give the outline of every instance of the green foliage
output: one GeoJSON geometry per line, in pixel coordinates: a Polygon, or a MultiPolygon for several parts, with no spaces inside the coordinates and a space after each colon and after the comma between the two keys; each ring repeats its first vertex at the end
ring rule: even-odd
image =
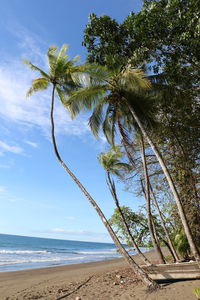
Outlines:
{"type": "MultiPolygon", "coordinates": [[[[141,247],[152,247],[152,244],[148,226],[148,220],[146,214],[146,213],[142,208],[137,212],[133,212],[132,209],[126,206],[120,206],[123,214],[126,220],[126,222],[137,245],[141,247]]],[[[132,244],[126,231],[124,228],[124,225],[120,214],[117,208],[116,207],[113,214],[109,220],[109,222],[113,228],[118,237],[122,242],[127,244],[129,246],[133,245],[132,244]]],[[[164,235],[164,234],[163,230],[160,224],[157,222],[156,217],[153,217],[156,230],[156,231],[161,239],[161,241],[164,235]]]]}
{"type": "MultiPolygon", "coordinates": [[[[151,74],[150,78],[153,89],[149,92],[156,97],[145,102],[138,95],[134,95],[134,107],[148,130],[153,129],[152,134],[165,159],[167,166],[176,185],[178,192],[181,197],[184,208],[187,213],[189,224],[196,243],[200,246],[200,229],[199,216],[200,210],[199,181],[199,120],[200,108],[199,101],[200,63],[200,18],[198,0],[175,0],[171,1],[159,0],[144,0],[143,7],[139,13],[130,13],[121,24],[107,16],[98,17],[94,14],[90,15],[89,21],[85,29],[83,45],[88,49],[88,61],[97,63],[110,67],[112,61],[119,62],[124,66],[129,65],[149,70],[151,74]],[[157,122],[152,123],[152,119],[157,122]],[[146,108],[151,105],[150,109],[146,108]]],[[[112,106],[108,112],[103,127],[108,140],[113,144],[113,136],[115,132],[115,126],[119,110],[128,116],[128,112],[119,107],[114,110],[112,106]]],[[[175,204],[169,214],[176,228],[181,229],[180,220],[177,213],[177,209],[175,204]]],[[[159,179],[155,179],[158,193],[163,195],[167,193],[163,188],[165,179],[159,175],[159,179]]],[[[151,162],[152,174],[161,174],[159,167],[151,162]]],[[[128,130],[127,140],[131,134],[128,130]]],[[[123,127],[127,128],[124,122],[123,127]]]]}
{"type": "Polygon", "coordinates": [[[122,24],[118,24],[115,20],[107,16],[102,16],[98,18],[95,14],[91,14],[87,25],[84,32],[84,38],[83,45],[88,49],[88,61],[110,66],[108,59],[111,55],[116,61],[121,61],[125,66],[128,62],[135,66],[146,67],[155,73],[159,73],[164,72],[166,78],[169,83],[184,89],[196,90],[199,80],[199,68],[200,30],[198,1],[194,0],[182,0],[168,1],[162,0],[156,1],[146,0],[141,11],[135,15],[132,11],[125,19],[122,24]]]}
{"type": "Polygon", "coordinates": [[[99,161],[99,162],[106,171],[110,173],[119,177],[121,177],[122,172],[127,171],[128,173],[132,169],[130,165],[121,161],[120,159],[121,159],[123,155],[121,151],[119,146],[114,146],[116,147],[111,147],[109,151],[105,153],[105,152],[100,153],[97,157],[99,161]]]}
{"type": "Polygon", "coordinates": [[[181,231],[179,232],[174,233],[174,244],[177,251],[184,259],[187,259],[189,255],[190,249],[187,239],[187,238],[184,232],[181,231]]]}
{"type": "Polygon", "coordinates": [[[197,287],[193,288],[192,293],[193,291],[193,293],[196,297],[198,300],[200,299],[200,288],[197,287]]]}
{"type": "Polygon", "coordinates": [[[48,88],[51,83],[54,86],[58,96],[62,103],[65,104],[66,98],[69,92],[77,87],[77,82],[76,84],[74,78],[77,77],[81,70],[79,70],[77,66],[74,65],[78,58],[78,56],[71,60],[68,59],[66,53],[68,46],[64,44],[58,52],[58,47],[49,47],[47,54],[48,64],[49,62],[49,66],[48,74],[27,60],[21,61],[26,64],[30,69],[39,73],[41,77],[32,80],[32,84],[30,88],[27,93],[27,96],[31,96],[35,92],[42,90],[44,90],[48,88]]]}
{"type": "Polygon", "coordinates": [[[110,57],[114,57],[116,60],[116,56],[120,55],[122,58],[124,52],[121,46],[126,42],[126,36],[127,34],[125,28],[123,28],[113,19],[108,16],[101,16],[99,19],[93,12],[89,18],[89,22],[86,27],[84,33],[84,39],[82,44],[87,47],[89,53],[88,58],[88,62],[93,63],[104,64],[110,60],[110,57]]]}
{"type": "MultiPolygon", "coordinates": [[[[125,218],[132,235],[137,245],[142,247],[142,246],[146,247],[151,245],[148,229],[147,219],[146,218],[143,213],[134,213],[130,208],[125,206],[121,206],[121,209],[125,218]]],[[[114,229],[119,239],[123,242],[130,246],[133,244],[130,241],[126,231],[125,231],[123,222],[119,213],[118,209],[116,207],[113,214],[109,220],[109,222],[114,229]]]]}
{"type": "Polygon", "coordinates": [[[124,67],[120,64],[117,64],[111,69],[99,66],[92,66],[92,73],[88,68],[87,75],[89,78],[86,83],[81,85],[81,87],[70,93],[66,105],[68,109],[73,117],[82,111],[87,110],[93,110],[92,114],[89,120],[90,127],[95,136],[98,136],[99,130],[102,129],[109,143],[114,144],[115,126],[120,117],[122,119],[128,124],[130,119],[132,124],[135,124],[130,114],[130,112],[125,101],[128,100],[131,106],[133,106],[135,110],[142,119],[146,121],[149,116],[149,112],[151,109],[152,98],[144,93],[150,89],[150,82],[145,76],[144,72],[133,68],[129,66],[124,67]],[[96,67],[96,72],[93,71],[96,67]]]}

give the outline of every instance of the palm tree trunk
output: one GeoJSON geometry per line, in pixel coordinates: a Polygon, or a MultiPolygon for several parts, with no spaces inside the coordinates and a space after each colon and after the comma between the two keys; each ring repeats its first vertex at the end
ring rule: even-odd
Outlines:
{"type": "MultiPolygon", "coordinates": [[[[118,119],[118,127],[121,138],[122,143],[124,147],[126,154],[129,160],[129,161],[133,167],[134,169],[135,165],[134,162],[130,153],[128,149],[128,146],[124,137],[124,136],[121,123],[120,122],[119,117],[118,119]]],[[[156,248],[158,249],[158,255],[160,258],[160,260],[163,264],[164,262],[164,258],[161,250],[156,240],[155,241],[156,245],[157,244],[156,248]]],[[[148,227],[150,231],[150,225],[151,227],[150,222],[154,222],[153,221],[151,217],[151,221],[149,221],[149,217],[148,220],[148,227]]],[[[152,239],[156,238],[155,236],[156,232],[154,232],[152,236],[151,234],[151,239],[154,240],[152,239]],[[153,236],[154,234],[154,238],[153,236]]],[[[146,196],[143,186],[142,186],[145,198],[146,200],[146,196]]],[[[153,227],[153,224],[152,225],[153,227]]]]}
{"type": "Polygon", "coordinates": [[[117,196],[115,187],[114,183],[111,179],[109,171],[107,171],[107,175],[108,181],[107,183],[109,188],[112,195],[117,208],[118,208],[119,213],[122,219],[122,222],[130,240],[132,244],[135,248],[142,259],[146,265],[151,265],[151,263],[145,256],[141,251],[134,239],[131,233],[125,218],[122,210],[121,209],[120,204],[119,206],[119,201],[117,196]]]}
{"type": "Polygon", "coordinates": [[[122,125],[120,121],[119,116],[117,120],[118,124],[118,129],[121,137],[121,141],[123,145],[125,151],[128,159],[133,168],[135,168],[135,163],[131,155],[129,149],[128,151],[128,146],[129,146],[125,138],[125,135],[123,130],[122,125]]]}
{"type": "Polygon", "coordinates": [[[155,235],[154,230],[152,219],[151,206],[150,192],[149,183],[149,179],[147,167],[145,152],[143,138],[141,135],[141,154],[143,165],[144,170],[145,186],[146,187],[144,192],[147,206],[148,221],[148,225],[152,242],[155,250],[157,252],[160,262],[160,263],[165,264],[164,256],[163,255],[155,235]]]}
{"type": "Polygon", "coordinates": [[[178,262],[179,260],[179,258],[173,245],[167,229],[165,225],[165,223],[161,212],[157,201],[151,185],[150,183],[150,189],[152,196],[154,204],[158,212],[158,213],[160,220],[162,226],[168,241],[169,246],[171,249],[171,251],[170,251],[173,257],[175,262],[178,262]]]}
{"type": "Polygon", "coordinates": [[[134,260],[128,253],[122,245],[115,234],[106,218],[101,210],[97,204],[91,196],[76,177],[69,169],[66,165],[62,160],[58,151],[55,138],[54,127],[54,119],[53,115],[54,109],[54,103],[55,85],[53,85],[52,95],[51,108],[50,114],[51,126],[51,133],[52,141],[54,152],[58,161],[64,169],[76,184],[89,201],[96,211],[111,237],[113,241],[127,262],[137,276],[147,285],[148,289],[153,290],[158,289],[159,285],[151,279],[148,275],[134,260]]]}
{"type": "Polygon", "coordinates": [[[140,129],[144,137],[148,142],[157,158],[164,173],[167,180],[176,202],[179,213],[188,242],[190,246],[191,252],[195,258],[198,263],[200,262],[200,255],[197,247],[192,236],[190,228],[184,211],[183,206],[175,185],[167,167],[163,158],[160,152],[143,126],[140,120],[132,107],[127,100],[127,99],[123,98],[125,101],[133,117],[140,129]]]}

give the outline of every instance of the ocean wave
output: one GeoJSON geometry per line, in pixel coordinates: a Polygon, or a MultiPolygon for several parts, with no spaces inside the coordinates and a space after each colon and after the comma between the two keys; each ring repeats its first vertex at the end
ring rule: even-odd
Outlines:
{"type": "Polygon", "coordinates": [[[92,251],[81,251],[75,253],[79,254],[92,255],[108,255],[117,254],[116,249],[111,249],[109,250],[92,251]]]}
{"type": "Polygon", "coordinates": [[[0,266],[11,265],[18,264],[35,263],[40,263],[51,262],[55,262],[68,261],[68,260],[72,261],[77,260],[81,260],[85,258],[86,257],[81,257],[67,258],[59,257],[55,257],[53,258],[37,259],[24,259],[12,260],[8,260],[0,261],[0,266]]]}
{"type": "Polygon", "coordinates": [[[45,250],[0,250],[0,254],[38,254],[51,253],[45,250]]]}

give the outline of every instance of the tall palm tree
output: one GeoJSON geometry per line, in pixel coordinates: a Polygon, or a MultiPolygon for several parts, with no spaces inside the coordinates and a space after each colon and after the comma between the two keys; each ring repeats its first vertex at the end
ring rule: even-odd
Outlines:
{"type": "MultiPolygon", "coordinates": [[[[149,210],[150,208],[149,202],[150,198],[150,193],[149,195],[150,191],[151,193],[154,205],[157,209],[161,224],[165,233],[168,242],[164,241],[169,249],[169,250],[173,257],[174,261],[174,262],[178,262],[179,258],[173,245],[167,229],[164,220],[154,193],[151,185],[147,170],[147,164],[145,156],[145,150],[144,145],[143,138],[140,131],[138,129],[137,131],[137,135],[141,141],[140,142],[141,156],[143,156],[143,165],[144,173],[146,173],[146,185],[149,185],[149,189],[148,187],[146,193],[144,187],[143,182],[141,179],[141,184],[143,192],[144,195],[147,203],[148,203],[147,208],[149,212],[149,216],[150,218],[151,214],[149,210]],[[148,196],[145,196],[147,192],[148,196]],[[146,163],[146,168],[145,166],[146,163]]],[[[119,133],[121,137],[121,141],[128,159],[134,170],[135,169],[135,163],[130,152],[131,147],[133,150],[133,146],[131,144],[130,139],[126,133],[126,130],[122,124],[120,119],[119,117],[117,121],[118,125],[119,133]]],[[[152,220],[152,227],[149,223],[150,227],[152,231],[153,230],[154,224],[153,218],[151,218],[152,220]]],[[[163,262],[163,256],[161,252],[159,256],[160,257],[162,262],[163,262]]],[[[153,239],[154,238],[152,233],[151,235],[153,239]]],[[[150,219],[149,222],[150,224],[150,219]]],[[[155,233],[156,235],[156,230],[155,233]]],[[[158,250],[160,253],[159,249],[158,250]]]]}
{"type": "Polygon", "coordinates": [[[111,148],[107,153],[103,153],[103,151],[98,157],[98,159],[100,163],[105,170],[106,171],[107,179],[106,181],[117,208],[121,217],[123,225],[132,244],[141,257],[145,264],[150,265],[151,265],[151,263],[141,251],[134,239],[132,235],[123,212],[120,206],[118,198],[114,181],[111,176],[112,176],[112,174],[117,176],[120,177],[120,170],[130,170],[130,165],[125,163],[123,163],[118,159],[122,157],[122,153],[120,151],[119,147],[114,147],[116,148],[111,148]]]}
{"type": "Polygon", "coordinates": [[[150,187],[148,172],[146,159],[144,143],[143,138],[144,137],[140,136],[141,148],[141,154],[143,167],[144,171],[145,187],[144,193],[145,195],[146,203],[148,218],[148,225],[151,238],[154,248],[156,251],[158,255],[159,259],[161,263],[165,264],[165,260],[161,250],[154,231],[154,227],[151,209],[150,187]]]}
{"type": "MultiPolygon", "coordinates": [[[[83,110],[94,110],[89,120],[89,123],[94,134],[97,135],[101,124],[103,123],[103,131],[105,132],[109,122],[107,120],[115,118],[117,112],[124,112],[124,116],[131,115],[133,124],[139,128],[143,136],[152,149],[163,171],[176,202],[179,213],[192,253],[197,261],[200,262],[200,254],[192,236],[181,200],[174,182],[161,153],[154,142],[147,128],[147,124],[148,118],[146,118],[147,107],[149,106],[147,99],[142,91],[149,89],[151,86],[150,82],[145,78],[145,74],[141,70],[135,69],[129,66],[125,68],[116,65],[112,70],[107,70],[98,66],[96,74],[93,74],[88,85],[82,87],[76,91],[71,93],[70,97],[65,105],[70,109],[72,117],[83,110]],[[106,114],[105,121],[103,122],[105,108],[106,110],[106,114]]],[[[113,132],[115,129],[113,126],[113,132]]]]}
{"type": "MultiPolygon", "coordinates": [[[[54,152],[58,161],[64,169],[76,184],[94,208],[105,226],[113,241],[130,266],[133,270],[138,276],[148,287],[148,288],[153,290],[159,288],[158,284],[153,281],[147,274],[134,260],[128,253],[120,242],[109,224],[109,223],[102,211],[90,194],[87,191],[77,178],[64,162],[61,157],[58,150],[55,137],[54,112],[55,91],[59,99],[64,104],[66,100],[66,96],[74,89],[77,88],[77,82],[79,82],[79,78],[80,73],[85,72],[89,68],[86,66],[82,66],[80,67],[73,65],[77,58],[68,61],[65,53],[67,49],[67,45],[63,45],[60,51],[56,52],[57,47],[50,47],[47,54],[48,61],[49,67],[49,72],[47,73],[42,70],[28,61],[24,59],[24,63],[28,65],[32,70],[39,72],[41,77],[34,79],[30,88],[27,93],[27,97],[31,95],[35,92],[47,89],[50,85],[52,86],[51,107],[50,111],[51,129],[51,135],[54,152]]],[[[85,77],[82,82],[88,80],[85,77]]],[[[90,73],[93,72],[91,67],[90,73]]]]}
{"type": "Polygon", "coordinates": [[[148,184],[150,185],[150,190],[152,197],[155,208],[156,207],[160,220],[162,226],[166,236],[170,250],[171,253],[173,257],[174,261],[175,262],[181,261],[180,260],[173,244],[167,228],[165,224],[165,222],[161,211],[159,207],[158,202],[156,198],[155,194],[151,185],[152,184],[148,184]]]}

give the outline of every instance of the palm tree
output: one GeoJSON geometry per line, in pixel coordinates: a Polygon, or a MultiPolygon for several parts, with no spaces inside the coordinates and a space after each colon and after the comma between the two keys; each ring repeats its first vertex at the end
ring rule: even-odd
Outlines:
{"type": "MultiPolygon", "coordinates": [[[[136,134],[137,132],[137,137],[141,140],[140,143],[141,154],[143,163],[144,175],[146,172],[146,183],[147,187],[146,192],[143,184],[143,181],[141,179],[141,184],[143,192],[144,195],[147,203],[147,210],[149,213],[149,226],[152,232],[151,236],[154,240],[154,245],[156,242],[157,238],[155,237],[154,236],[153,232],[154,222],[153,218],[151,218],[152,222],[152,224],[150,224],[150,215],[151,217],[150,208],[150,195],[149,193],[151,192],[152,197],[154,205],[157,209],[160,220],[162,226],[168,241],[162,240],[164,241],[173,257],[174,261],[174,262],[178,262],[179,258],[173,245],[167,229],[161,212],[154,193],[150,182],[147,170],[147,164],[145,155],[145,151],[143,139],[140,130],[137,129],[136,134]],[[146,163],[146,168],[145,166],[146,163]],[[149,189],[148,187],[149,184],[149,189]]],[[[126,155],[133,169],[135,169],[136,164],[135,163],[129,150],[134,148],[135,147],[131,145],[130,139],[126,132],[127,130],[121,122],[120,118],[118,118],[117,122],[122,144],[124,148],[126,155]]],[[[158,254],[163,264],[163,262],[164,258],[162,254],[162,253],[158,254]]],[[[158,253],[162,251],[156,248],[160,248],[158,244],[158,246],[154,247],[158,250],[158,253]]],[[[156,235],[156,230],[155,233],[156,235]]]]}
{"type": "Polygon", "coordinates": [[[163,255],[156,237],[156,233],[154,229],[155,227],[153,223],[151,208],[150,188],[149,179],[147,165],[145,151],[144,143],[142,135],[140,135],[141,149],[141,154],[143,167],[144,171],[145,187],[144,193],[146,201],[147,210],[148,218],[148,225],[151,238],[154,248],[156,251],[158,255],[159,259],[161,263],[165,264],[164,256],[163,255]]]}
{"type": "MultiPolygon", "coordinates": [[[[67,45],[63,45],[61,49],[57,54],[57,47],[50,47],[47,54],[48,61],[49,67],[49,72],[47,73],[42,70],[28,61],[24,59],[24,63],[28,65],[32,70],[39,72],[41,77],[34,79],[30,88],[27,93],[27,97],[31,95],[35,92],[47,89],[50,85],[52,86],[51,107],[50,111],[51,129],[51,135],[54,152],[58,161],[64,169],[76,184],[94,208],[105,226],[113,241],[130,266],[133,270],[138,276],[148,287],[148,288],[153,290],[159,288],[158,284],[153,281],[146,273],[143,269],[139,267],[120,242],[109,224],[109,223],[102,211],[90,194],[87,191],[70,169],[67,166],[62,159],[59,153],[57,148],[55,136],[54,115],[54,111],[55,91],[59,99],[64,104],[66,100],[66,96],[73,90],[77,87],[77,82],[79,82],[80,76],[79,78],[80,73],[88,71],[88,66],[83,66],[79,67],[74,65],[74,62],[78,59],[68,60],[65,53],[67,49],[67,45]]],[[[93,72],[91,67],[90,73],[93,72]]],[[[84,79],[87,81],[87,78],[84,79]]]]}
{"type": "MultiPolygon", "coordinates": [[[[145,74],[140,70],[134,69],[130,66],[124,68],[120,66],[115,67],[111,70],[107,70],[99,66],[90,79],[89,83],[76,91],[72,92],[66,104],[65,104],[71,112],[72,117],[73,117],[82,110],[94,110],[89,120],[89,124],[94,134],[97,135],[101,124],[103,123],[102,129],[106,134],[106,130],[109,126],[109,120],[115,120],[117,113],[123,113],[124,119],[131,115],[133,125],[136,125],[140,130],[143,136],[152,149],[163,171],[176,202],[179,213],[192,253],[197,261],[200,262],[200,255],[191,233],[181,200],[173,180],[161,153],[154,142],[147,128],[148,119],[146,116],[150,103],[147,101],[148,97],[144,96],[144,90],[148,90],[151,86],[150,82],[145,78],[145,74]],[[106,115],[104,119],[105,108],[106,110],[106,115]]],[[[113,127],[112,132],[116,129],[113,127]]]]}
{"type": "Polygon", "coordinates": [[[150,188],[150,190],[152,197],[155,208],[156,207],[160,220],[162,226],[166,236],[168,242],[169,248],[174,260],[174,262],[176,262],[180,261],[180,260],[175,249],[170,236],[167,228],[165,224],[165,222],[161,211],[159,207],[158,202],[155,195],[152,187],[151,184],[149,184],[150,188]]]}
{"type": "Polygon", "coordinates": [[[98,157],[98,159],[100,163],[105,170],[106,171],[107,179],[106,181],[117,208],[121,217],[123,225],[132,244],[140,255],[143,260],[147,265],[151,265],[151,263],[141,251],[134,239],[129,228],[122,210],[120,206],[118,198],[114,181],[111,176],[112,176],[112,174],[117,176],[120,177],[120,170],[125,170],[130,171],[130,165],[123,163],[118,159],[122,157],[122,154],[119,147],[114,147],[116,148],[111,148],[109,152],[105,153],[101,153],[98,157]]]}

